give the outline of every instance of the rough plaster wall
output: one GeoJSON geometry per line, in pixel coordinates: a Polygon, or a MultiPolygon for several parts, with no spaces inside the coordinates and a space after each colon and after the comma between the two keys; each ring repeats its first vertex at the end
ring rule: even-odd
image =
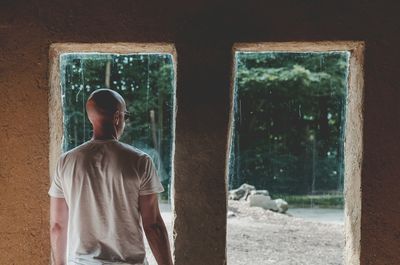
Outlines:
{"type": "Polygon", "coordinates": [[[0,176],[0,264],[47,264],[49,251],[48,228],[48,107],[48,47],[53,42],[153,42],[175,42],[178,55],[178,109],[176,125],[176,219],[177,236],[175,247],[176,265],[221,265],[225,263],[225,188],[224,179],[227,123],[228,123],[231,47],[234,42],[325,40],[366,40],[365,68],[364,159],[362,170],[362,200],[361,265],[399,265],[400,240],[400,194],[397,190],[400,183],[399,133],[400,95],[398,77],[400,73],[399,62],[400,26],[395,1],[332,1],[332,5],[320,0],[310,1],[289,0],[277,1],[152,1],[75,1],[45,0],[39,1],[2,0],[0,4],[0,176]]]}

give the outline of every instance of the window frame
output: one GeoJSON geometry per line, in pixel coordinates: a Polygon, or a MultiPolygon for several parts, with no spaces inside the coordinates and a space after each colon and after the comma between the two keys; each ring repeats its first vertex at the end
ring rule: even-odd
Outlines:
{"type": "MultiPolygon", "coordinates": [[[[62,153],[63,133],[63,115],[60,59],[62,54],[69,53],[102,53],[125,54],[171,54],[174,74],[173,86],[174,90],[173,94],[172,127],[171,182],[171,187],[170,196],[173,216],[175,216],[174,204],[175,192],[174,183],[175,174],[174,159],[176,154],[175,149],[177,101],[176,97],[177,83],[177,54],[175,46],[170,43],[119,43],[54,43],[50,45],[49,52],[49,104],[49,170],[50,182],[58,160],[62,153]]],[[[172,252],[174,248],[174,241],[171,246],[172,252]]]]}
{"type": "Polygon", "coordinates": [[[364,55],[365,43],[361,41],[321,41],[319,42],[269,42],[247,43],[235,43],[232,48],[232,55],[233,59],[231,71],[230,96],[230,111],[228,129],[228,137],[225,176],[226,185],[228,184],[229,170],[229,152],[232,140],[234,121],[234,88],[235,76],[237,67],[235,57],[235,52],[321,52],[346,51],[350,53],[349,62],[348,84],[346,102],[344,145],[344,199],[345,203],[344,208],[345,215],[344,234],[345,238],[344,259],[344,265],[360,265],[361,241],[361,229],[362,197],[361,182],[363,155],[363,134],[364,114],[363,110],[364,98],[364,55]]]}

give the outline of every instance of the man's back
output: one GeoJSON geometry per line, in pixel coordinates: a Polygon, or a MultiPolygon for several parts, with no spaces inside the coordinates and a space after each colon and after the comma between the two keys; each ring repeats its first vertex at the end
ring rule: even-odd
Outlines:
{"type": "Polygon", "coordinates": [[[163,188],[159,180],[151,160],[148,155],[135,148],[113,139],[111,140],[91,140],[66,153],[60,158],[49,194],[54,197],[64,197],[69,209],[68,232],[68,264],[144,264],[145,254],[139,207],[139,195],[144,195],[162,192],[163,188]]]}

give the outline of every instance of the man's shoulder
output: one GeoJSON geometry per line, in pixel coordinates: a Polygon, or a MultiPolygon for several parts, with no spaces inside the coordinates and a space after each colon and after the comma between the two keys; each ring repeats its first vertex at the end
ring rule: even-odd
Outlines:
{"type": "Polygon", "coordinates": [[[72,154],[76,154],[85,149],[86,149],[86,148],[90,142],[91,141],[87,141],[63,153],[62,156],[68,156],[72,154]]]}
{"type": "MultiPolygon", "coordinates": [[[[146,152],[126,143],[120,141],[116,141],[108,145],[107,152],[112,152],[120,156],[127,157],[131,159],[137,159],[141,160],[142,158],[146,158],[151,157],[146,152]]],[[[87,141],[78,146],[77,146],[66,152],[61,155],[60,159],[62,164],[68,161],[74,161],[85,158],[89,156],[93,156],[97,149],[98,148],[93,149],[91,145],[92,143],[91,141],[87,141]]]]}
{"type": "Polygon", "coordinates": [[[122,151],[127,153],[128,154],[139,157],[148,156],[149,156],[146,152],[126,143],[122,142],[119,141],[118,143],[119,147],[122,151]]]}
{"type": "Polygon", "coordinates": [[[86,142],[85,142],[61,154],[60,159],[60,160],[63,164],[67,159],[78,156],[86,147],[88,145],[89,141],[88,141],[86,142]]]}

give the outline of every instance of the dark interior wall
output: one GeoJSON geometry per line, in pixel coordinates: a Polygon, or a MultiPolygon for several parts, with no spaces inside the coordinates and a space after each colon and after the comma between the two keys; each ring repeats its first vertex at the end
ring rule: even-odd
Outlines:
{"type": "Polygon", "coordinates": [[[69,1],[49,0],[35,1],[1,0],[0,5],[0,228],[0,264],[47,264],[49,251],[48,228],[48,146],[49,142],[48,125],[48,56],[49,44],[57,42],[175,42],[178,56],[176,143],[175,167],[177,226],[184,227],[176,237],[176,265],[224,264],[225,232],[225,168],[232,48],[233,42],[278,41],[351,40],[366,41],[365,65],[364,154],[362,181],[362,193],[361,264],[400,264],[400,194],[397,190],[400,185],[399,124],[400,105],[398,101],[400,94],[398,77],[400,73],[399,61],[400,23],[396,1],[323,1],[319,0],[243,1],[87,1],[69,1]]]}

